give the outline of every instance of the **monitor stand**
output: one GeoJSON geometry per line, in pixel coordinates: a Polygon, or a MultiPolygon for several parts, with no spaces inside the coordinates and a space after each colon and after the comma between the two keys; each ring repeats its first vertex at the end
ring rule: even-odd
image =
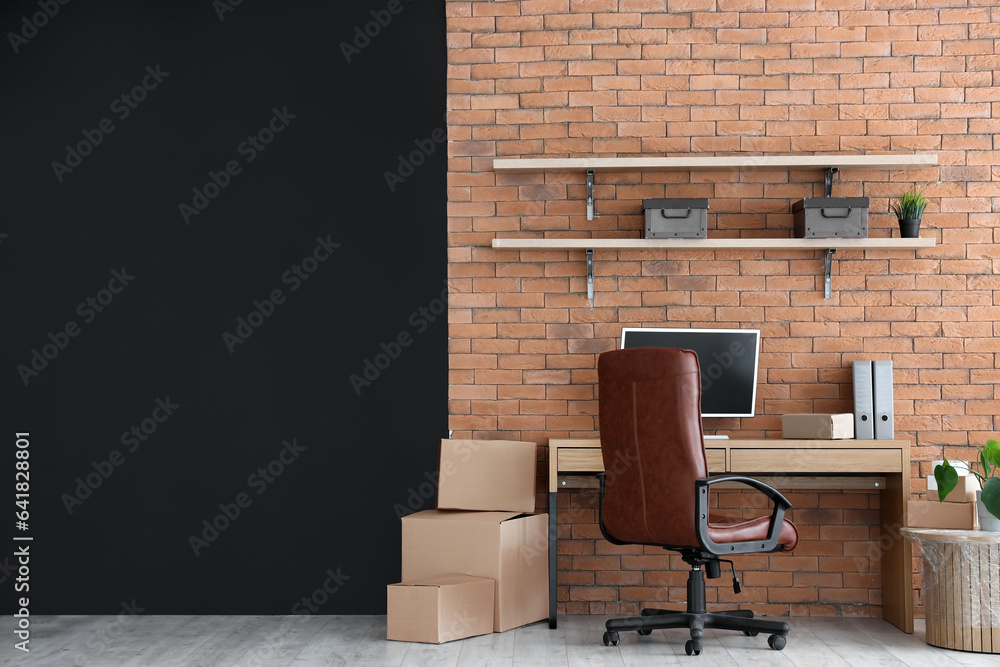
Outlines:
{"type": "Polygon", "coordinates": [[[729,439],[729,435],[705,435],[702,437],[706,440],[724,440],[729,439]]]}

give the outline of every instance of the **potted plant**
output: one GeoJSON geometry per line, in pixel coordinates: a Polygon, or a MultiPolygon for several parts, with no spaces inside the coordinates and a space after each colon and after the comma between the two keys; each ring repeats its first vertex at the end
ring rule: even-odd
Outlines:
{"type": "MultiPolygon", "coordinates": [[[[982,472],[974,470],[970,467],[970,472],[978,478],[982,489],[977,492],[977,501],[981,530],[1000,532],[1000,443],[996,440],[990,439],[978,453],[978,464],[982,472]]],[[[943,500],[957,485],[958,473],[945,456],[943,464],[935,466],[934,473],[938,488],[939,500],[943,500]]]]}
{"type": "Polygon", "coordinates": [[[918,238],[922,214],[927,204],[928,200],[920,190],[915,188],[904,193],[896,200],[889,203],[889,211],[895,214],[899,222],[900,234],[902,238],[918,238]]]}

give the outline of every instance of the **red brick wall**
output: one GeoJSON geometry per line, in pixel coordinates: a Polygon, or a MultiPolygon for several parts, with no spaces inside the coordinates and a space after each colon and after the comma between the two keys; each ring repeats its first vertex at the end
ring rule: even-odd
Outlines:
{"type": "MultiPolygon", "coordinates": [[[[996,394],[1000,280],[995,275],[1000,195],[1000,13],[999,0],[448,0],[450,425],[456,437],[517,438],[546,444],[548,438],[593,434],[597,429],[596,356],[614,347],[623,325],[747,327],[762,329],[761,372],[756,418],[706,420],[706,429],[752,436],[779,435],[782,413],[852,411],[850,365],[853,359],[891,359],[895,365],[896,433],[912,441],[914,492],[922,492],[930,461],[945,453],[958,458],[993,434],[999,405],[996,394]],[[898,235],[886,200],[916,183],[931,197],[921,235],[938,239],[934,249],[839,251],[834,258],[832,299],[822,298],[822,252],[803,250],[596,251],[595,300],[586,300],[584,252],[493,250],[493,237],[641,237],[643,197],[708,197],[710,237],[791,237],[791,201],[823,193],[818,171],[598,172],[595,192],[599,217],[586,221],[584,177],[578,173],[496,174],[493,158],[826,153],[937,153],[940,166],[910,171],[852,170],[839,173],[835,195],[871,197],[870,237],[898,235]]],[[[807,537],[795,556],[744,557],[746,601],[793,614],[878,614],[878,557],[855,558],[877,526],[875,493],[794,493],[795,519],[807,537]]],[[[559,575],[561,612],[629,612],[665,584],[669,600],[677,599],[679,570],[660,556],[618,549],[601,540],[593,519],[594,494],[565,494],[559,575]]]]}

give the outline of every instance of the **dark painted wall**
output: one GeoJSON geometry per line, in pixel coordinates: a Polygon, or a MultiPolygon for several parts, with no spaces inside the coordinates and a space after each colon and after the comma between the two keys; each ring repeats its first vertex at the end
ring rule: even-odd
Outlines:
{"type": "Polygon", "coordinates": [[[0,581],[3,614],[15,610],[12,598],[29,597],[31,613],[112,614],[133,603],[145,613],[385,613],[385,584],[398,581],[400,536],[397,509],[436,467],[437,442],[446,435],[445,167],[444,126],[444,2],[373,0],[345,3],[303,1],[59,2],[21,0],[2,4],[0,119],[0,282],[3,296],[0,488],[4,496],[0,581]],[[28,530],[17,530],[14,501],[17,432],[30,432],[28,530]],[[28,593],[16,592],[15,536],[31,536],[28,593]],[[399,154],[418,165],[400,170],[399,154]]]}

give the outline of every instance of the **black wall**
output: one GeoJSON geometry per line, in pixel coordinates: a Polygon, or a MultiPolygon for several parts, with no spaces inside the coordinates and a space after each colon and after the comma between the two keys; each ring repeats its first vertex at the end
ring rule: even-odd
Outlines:
{"type": "Polygon", "coordinates": [[[31,614],[113,614],[132,604],[150,614],[385,613],[385,585],[399,579],[400,508],[417,509],[420,484],[436,469],[437,444],[447,429],[445,289],[444,1],[373,0],[345,3],[294,0],[95,2],[42,0],[56,14],[47,18],[36,0],[3,3],[0,94],[0,283],[3,287],[0,434],[4,504],[0,570],[2,613],[12,613],[15,598],[29,597],[31,614]],[[13,500],[17,432],[30,432],[30,514],[27,531],[16,529],[13,500]],[[14,536],[31,536],[29,592],[15,592],[14,536]],[[242,142],[264,130],[257,149],[242,142]],[[142,84],[131,103],[120,98],[142,84]]]}

